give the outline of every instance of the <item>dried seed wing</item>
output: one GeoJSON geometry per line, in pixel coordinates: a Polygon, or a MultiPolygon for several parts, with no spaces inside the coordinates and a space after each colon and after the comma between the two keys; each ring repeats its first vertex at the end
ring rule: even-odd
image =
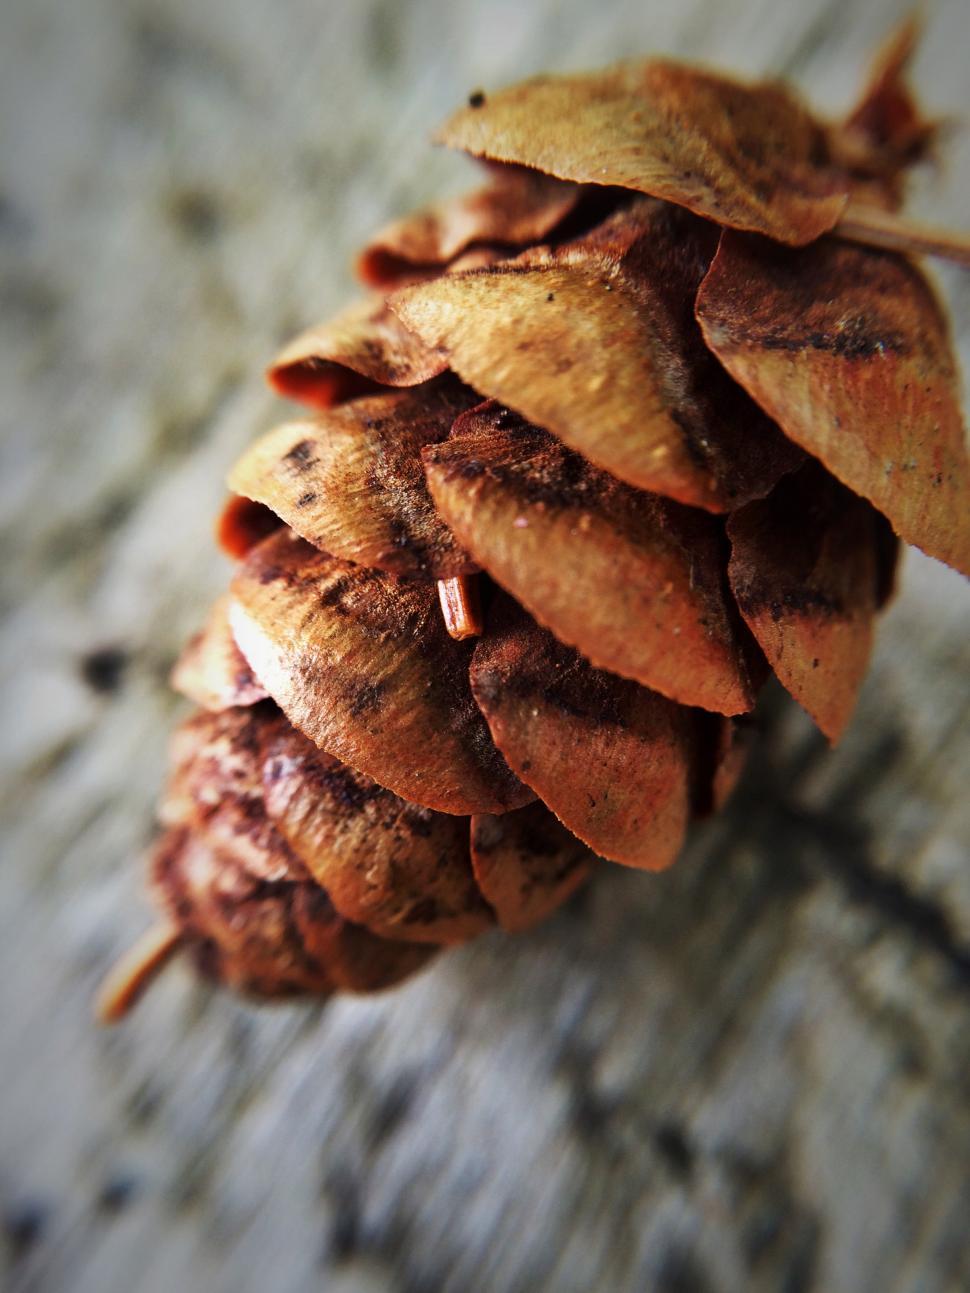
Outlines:
{"type": "Polygon", "coordinates": [[[231,623],[242,653],[293,724],[322,748],[408,800],[443,812],[505,811],[529,801],[531,794],[517,781],[495,749],[485,723],[472,698],[467,673],[472,644],[450,640],[442,623],[434,584],[400,581],[376,571],[348,565],[283,532],[260,545],[240,568],[232,587],[231,623]]]}
{"type": "Polygon", "coordinates": [[[475,883],[470,864],[467,821],[459,816],[438,813],[406,802],[317,748],[281,717],[263,734],[262,773],[267,814],[343,916],[381,936],[419,942],[457,943],[476,936],[495,922],[475,883]]]}
{"type": "Polygon", "coordinates": [[[504,595],[490,609],[487,635],[477,644],[471,667],[472,691],[489,723],[493,738],[511,767],[570,830],[601,856],[631,866],[660,870],[674,860],[683,842],[688,819],[692,728],[690,711],[639,685],[594,668],[574,650],[559,643],[504,595]]]}
{"type": "Polygon", "coordinates": [[[236,560],[243,558],[250,550],[280,526],[280,518],[265,505],[233,493],[226,500],[217,518],[215,529],[216,539],[221,550],[228,556],[236,560]]]}
{"type": "Polygon", "coordinates": [[[205,709],[218,711],[238,706],[250,706],[266,698],[268,694],[255,677],[235,642],[228,620],[229,596],[224,594],[214,604],[203,628],[191,638],[182,652],[171,674],[172,687],[205,709]]]}
{"type": "Polygon", "coordinates": [[[783,481],[768,498],[750,504],[729,518],[728,530],[732,551],[728,569],[730,582],[741,612],[778,677],[833,743],[841,737],[854,708],[871,653],[878,586],[876,515],[870,505],[841,485],[813,462],[783,481]]]}
{"type": "Polygon", "coordinates": [[[385,387],[408,387],[421,384],[441,374],[447,366],[444,356],[430,349],[402,325],[396,316],[387,309],[382,298],[369,298],[346,309],[330,321],[307,330],[286,346],[267,371],[268,382],[279,394],[319,408],[329,408],[344,401],[376,392],[385,387]]]}
{"type": "Polygon", "coordinates": [[[791,438],[822,461],[832,474],[886,515],[901,538],[970,575],[970,463],[959,403],[957,370],[943,315],[924,277],[913,264],[899,256],[829,240],[795,254],[758,240],[726,233],[698,298],[698,315],[709,344],[734,377],[742,383],[791,438]]]}
{"type": "Polygon", "coordinates": [[[461,416],[449,441],[424,449],[430,491],[438,508],[458,538],[484,568],[562,642],[574,646],[597,667],[633,679],[681,703],[733,714],[750,709],[754,695],[742,628],[727,594],[721,533],[714,517],[633,489],[594,468],[550,436],[493,404],[461,416]]]}
{"type": "Polygon", "coordinates": [[[510,932],[524,931],[541,922],[565,901],[588,878],[597,860],[587,847],[567,830],[542,804],[536,803],[500,816],[480,814],[471,818],[471,856],[478,884],[495,911],[501,927],[510,932]]]}
{"type": "MultiPolygon", "coordinates": [[[[911,14],[894,29],[873,60],[865,86],[856,105],[844,121],[833,126],[830,138],[832,150],[854,178],[872,186],[868,196],[891,207],[898,206],[903,196],[905,169],[933,153],[941,123],[925,120],[908,81],[909,66],[919,37],[921,24],[917,15],[911,14]]],[[[853,197],[865,196],[854,182],[853,197]]]]}
{"type": "Polygon", "coordinates": [[[747,84],[672,61],[655,59],[626,63],[591,74],[537,78],[473,100],[450,119],[438,133],[439,141],[477,156],[522,164],[567,180],[632,189],[687,208],[719,224],[757,232],[794,246],[809,243],[834,226],[846,202],[844,178],[826,164],[823,130],[791,92],[777,83],[747,84]]]}
{"type": "Polygon", "coordinates": [[[453,384],[438,385],[362,398],[307,419],[285,423],[261,438],[242,457],[229,475],[230,487],[266,505],[303,538],[332,555],[399,575],[438,579],[468,572],[475,566],[437,514],[428,493],[420,456],[422,446],[446,438],[456,415],[476,401],[474,396],[453,384]]]}
{"type": "Polygon", "coordinates": [[[391,300],[392,309],[431,345],[447,352],[454,369],[471,385],[547,429],[598,466],[629,483],[714,512],[727,511],[768,492],[777,479],[803,457],[710,354],[693,314],[696,293],[716,248],[714,231],[687,213],[656,202],[641,202],[606,221],[589,235],[554,251],[540,250],[482,272],[444,277],[400,290],[391,300]]]}
{"type": "Polygon", "coordinates": [[[387,226],[368,243],[357,260],[357,275],[369,286],[386,289],[408,279],[433,275],[465,252],[482,244],[518,248],[542,239],[575,208],[581,193],[580,187],[525,168],[496,165],[487,184],[468,193],[433,204],[387,226]]]}

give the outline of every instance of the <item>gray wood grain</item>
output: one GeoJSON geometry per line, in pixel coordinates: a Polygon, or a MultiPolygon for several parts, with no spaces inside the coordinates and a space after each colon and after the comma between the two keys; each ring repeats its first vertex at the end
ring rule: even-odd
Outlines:
{"type": "MultiPolygon", "coordinates": [[[[105,966],[147,921],[138,868],[177,703],[164,684],[175,651],[227,574],[209,539],[223,473],[238,450],[279,412],[259,381],[262,366],[287,333],[338,306],[351,291],[347,260],[363,235],[417,201],[463,183],[468,165],[425,147],[428,129],[469,91],[539,69],[584,66],[648,48],[794,77],[831,111],[848,105],[863,57],[905,7],[890,0],[427,1],[273,0],[5,0],[0,17],[0,387],[2,399],[2,801],[5,862],[0,883],[0,1211],[9,1287],[23,1291],[374,1290],[944,1291],[970,1285],[970,910],[967,677],[970,606],[965,582],[911,554],[852,731],[831,754],[793,706],[768,704],[763,747],[730,812],[701,831],[672,872],[652,878],[605,867],[589,890],[533,938],[485,937],[387,998],[260,1011],[201,988],[175,968],[125,1028],[96,1032],[89,998],[105,966]]],[[[966,114],[966,1],[935,4],[916,71],[931,111],[966,114]]],[[[947,173],[924,179],[914,208],[940,222],[967,223],[970,143],[954,138],[947,173]]],[[[970,348],[968,279],[940,271],[966,363],[970,348]]]]}

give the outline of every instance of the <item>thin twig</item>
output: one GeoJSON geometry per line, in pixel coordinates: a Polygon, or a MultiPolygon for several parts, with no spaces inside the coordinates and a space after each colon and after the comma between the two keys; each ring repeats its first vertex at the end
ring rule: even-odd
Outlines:
{"type": "Polygon", "coordinates": [[[481,635],[483,626],[477,576],[464,575],[438,581],[438,594],[446,629],[452,638],[459,640],[481,635]]]}
{"type": "Polygon", "coordinates": [[[850,203],[833,231],[838,236],[847,240],[906,253],[935,255],[970,268],[970,234],[962,234],[931,227],[879,208],[850,203]]]}
{"type": "Polygon", "coordinates": [[[179,948],[181,940],[180,932],[169,924],[160,922],[145,932],[111,969],[102,984],[96,998],[95,1011],[98,1021],[103,1024],[116,1023],[126,1015],[179,948]]]}

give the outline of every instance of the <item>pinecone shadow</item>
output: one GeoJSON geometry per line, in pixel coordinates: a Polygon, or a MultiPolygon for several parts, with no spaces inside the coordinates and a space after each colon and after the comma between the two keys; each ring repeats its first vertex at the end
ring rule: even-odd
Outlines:
{"type": "MultiPolygon", "coordinates": [[[[742,1000],[771,982],[773,968],[788,954],[806,903],[823,892],[834,897],[837,912],[863,913],[868,932],[864,935],[852,925],[832,930],[838,970],[859,951],[856,939],[900,934],[941,962],[947,982],[970,994],[970,948],[961,943],[944,908],[875,858],[872,794],[905,751],[906,734],[888,710],[874,717],[880,727],[858,756],[835,751],[777,686],[768,687],[754,719],[758,729],[749,762],[731,801],[719,815],[694,827],[681,859],[661,874],[636,872],[604,862],[588,884],[551,920],[525,940],[492,935],[453,958],[454,972],[476,985],[489,984],[499,1014],[547,1012],[550,995],[585,1003],[578,1011],[584,1017],[593,998],[602,1017],[619,1023],[629,1008],[649,1019],[659,996],[678,1018],[701,1011],[708,1027],[729,1029],[742,1000]],[[837,778],[825,761],[840,759],[837,778]],[[817,788],[820,771],[826,774],[821,794],[817,788]]],[[[673,1035],[665,1018],[665,1043],[673,1035]]]]}

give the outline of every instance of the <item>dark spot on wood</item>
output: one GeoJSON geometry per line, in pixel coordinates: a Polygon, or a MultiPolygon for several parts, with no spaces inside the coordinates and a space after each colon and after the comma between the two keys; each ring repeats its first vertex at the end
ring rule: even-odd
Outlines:
{"type": "Polygon", "coordinates": [[[160,14],[145,12],[134,17],[129,30],[136,62],[135,71],[137,78],[137,109],[142,107],[146,94],[146,74],[153,76],[161,84],[184,78],[218,87],[222,92],[238,95],[242,87],[236,66],[224,54],[222,45],[204,39],[201,33],[160,14]]]}
{"type": "Polygon", "coordinates": [[[128,653],[118,646],[106,646],[93,650],[82,657],[79,667],[82,677],[91,689],[100,694],[110,694],[118,690],[122,682],[124,673],[128,663],[128,653]]]}
{"type": "Polygon", "coordinates": [[[61,298],[54,288],[37,275],[22,269],[7,271],[0,286],[0,319],[19,332],[24,329],[37,330],[45,327],[53,322],[61,308],[61,298]]]}
{"type": "Polygon", "coordinates": [[[799,1212],[794,1219],[794,1234],[790,1243],[780,1293],[809,1293],[816,1285],[816,1276],[821,1228],[815,1218],[799,1212]]]}
{"type": "Polygon", "coordinates": [[[28,237],[32,230],[32,225],[28,216],[7,193],[0,192],[0,237],[19,240],[28,237]]]}
{"type": "Polygon", "coordinates": [[[784,1223],[784,1207],[782,1202],[775,1200],[770,1202],[753,1217],[743,1228],[741,1239],[742,1246],[747,1263],[752,1268],[757,1267],[775,1248],[782,1234],[784,1223]]]}
{"type": "Polygon", "coordinates": [[[190,189],[176,192],[171,199],[169,205],[169,215],[176,228],[191,241],[199,243],[209,243],[218,237],[223,227],[223,218],[219,205],[214,196],[201,190],[190,189]]]}
{"type": "Polygon", "coordinates": [[[50,1213],[49,1207],[41,1200],[28,1198],[14,1202],[4,1209],[2,1216],[2,1232],[11,1257],[15,1261],[24,1258],[42,1239],[47,1226],[50,1213]]]}
{"type": "Polygon", "coordinates": [[[654,1131],[654,1144],[657,1151],[671,1169],[678,1175],[684,1178],[690,1177],[694,1169],[695,1153],[687,1138],[686,1132],[680,1123],[671,1119],[659,1123],[654,1131]]]}
{"type": "Polygon", "coordinates": [[[420,1086],[420,1073],[412,1072],[406,1072],[396,1075],[389,1087],[378,1099],[371,1127],[371,1140],[375,1147],[387,1140],[404,1121],[412,1107],[420,1086]]]}
{"type": "Polygon", "coordinates": [[[706,1278],[702,1273],[694,1257],[686,1248],[671,1244],[664,1253],[657,1275],[655,1286],[656,1293],[706,1293],[710,1286],[706,1278]]]}
{"type": "Polygon", "coordinates": [[[370,9],[370,14],[366,28],[366,48],[369,59],[378,77],[385,76],[396,67],[400,61],[402,53],[402,32],[395,0],[379,0],[370,9]]]}
{"type": "Polygon", "coordinates": [[[150,1125],[158,1115],[162,1106],[162,1093],[152,1082],[145,1080],[137,1085],[125,1102],[125,1112],[128,1120],[134,1127],[144,1128],[150,1125]]]}
{"type": "Polygon", "coordinates": [[[129,1173],[119,1173],[108,1177],[97,1194],[96,1205],[99,1211],[112,1215],[120,1214],[134,1201],[138,1193],[139,1187],[137,1179],[129,1173]]]}
{"type": "Polygon", "coordinates": [[[324,1183],[323,1194],[331,1206],[333,1213],[327,1251],[324,1256],[336,1262],[348,1261],[359,1250],[362,1244],[361,1203],[359,1188],[355,1179],[346,1167],[337,1167],[330,1171],[324,1183]]]}
{"type": "Polygon", "coordinates": [[[595,1056],[586,1044],[566,1036],[557,1067],[568,1083],[570,1097],[568,1112],[571,1125],[579,1136],[591,1143],[601,1145],[610,1123],[619,1108],[616,1101],[600,1093],[597,1089],[594,1070],[595,1056]]]}
{"type": "Polygon", "coordinates": [[[616,1111],[615,1103],[605,1099],[590,1087],[580,1086],[574,1092],[570,1113],[573,1126],[580,1135],[591,1140],[601,1139],[608,1124],[616,1111]]]}
{"type": "Polygon", "coordinates": [[[61,301],[56,291],[35,274],[28,273],[23,270],[9,270],[0,284],[0,319],[18,332],[39,330],[53,322],[61,308],[61,301]]]}
{"type": "Polygon", "coordinates": [[[767,751],[756,742],[747,774],[734,797],[733,814],[750,825],[758,821],[770,842],[784,834],[789,843],[790,876],[794,878],[798,867],[809,876],[813,871],[828,874],[839,882],[848,899],[882,917],[888,924],[908,930],[914,941],[937,955],[949,971],[953,985],[965,991],[970,988],[970,943],[961,937],[946,909],[933,898],[910,888],[902,878],[883,872],[870,856],[872,826],[853,817],[854,809],[874,783],[882,780],[901,755],[898,733],[892,732],[872,750],[863,775],[846,778],[827,811],[814,811],[792,800],[790,785],[771,764],[767,751]]]}
{"type": "Polygon", "coordinates": [[[51,776],[60,768],[64,766],[77,754],[83,743],[82,737],[76,735],[63,738],[39,752],[37,756],[29,761],[25,769],[26,774],[32,781],[51,776]]]}
{"type": "Polygon", "coordinates": [[[299,508],[304,508],[309,506],[318,500],[318,494],[314,491],[306,491],[297,501],[296,506],[299,508]]]}

